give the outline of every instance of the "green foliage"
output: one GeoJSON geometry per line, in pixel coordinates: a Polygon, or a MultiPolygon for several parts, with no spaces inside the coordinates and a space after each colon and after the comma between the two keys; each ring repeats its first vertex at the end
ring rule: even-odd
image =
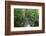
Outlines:
{"type": "Polygon", "coordinates": [[[19,27],[23,27],[24,26],[24,22],[23,24],[24,21],[24,18],[22,9],[14,9],[14,26],[19,27]]]}
{"type": "Polygon", "coordinates": [[[38,10],[36,9],[28,9],[27,8],[26,13],[27,18],[28,18],[33,21],[39,17],[38,14],[38,10]]]}
{"type": "Polygon", "coordinates": [[[14,26],[17,27],[24,27],[25,16],[26,17],[27,17],[30,22],[31,20],[32,25],[30,26],[34,26],[36,24],[37,27],[37,23],[35,23],[35,19],[36,20],[38,21],[39,15],[38,17],[39,13],[38,15],[38,9],[21,9],[17,8],[15,9],[14,7],[14,26]]]}

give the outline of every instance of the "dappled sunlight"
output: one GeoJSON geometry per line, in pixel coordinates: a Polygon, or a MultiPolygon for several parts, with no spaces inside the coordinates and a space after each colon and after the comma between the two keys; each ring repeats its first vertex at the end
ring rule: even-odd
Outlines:
{"type": "Polygon", "coordinates": [[[26,9],[18,8],[14,8],[14,27],[34,27],[39,26],[39,21],[38,23],[39,18],[38,9],[26,9]]]}

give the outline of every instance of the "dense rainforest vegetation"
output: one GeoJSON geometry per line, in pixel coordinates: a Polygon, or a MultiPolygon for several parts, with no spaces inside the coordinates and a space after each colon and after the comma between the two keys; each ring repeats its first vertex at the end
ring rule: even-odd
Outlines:
{"type": "Polygon", "coordinates": [[[24,26],[26,22],[26,20],[28,20],[29,23],[31,27],[39,26],[39,16],[38,9],[26,9],[14,8],[14,27],[24,27],[24,26]],[[27,18],[27,19],[26,19],[26,18],[27,18]]]}

